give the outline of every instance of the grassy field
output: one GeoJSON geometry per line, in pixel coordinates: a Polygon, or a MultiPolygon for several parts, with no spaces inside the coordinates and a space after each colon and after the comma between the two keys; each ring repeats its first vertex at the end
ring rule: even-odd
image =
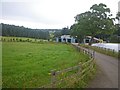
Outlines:
{"type": "Polygon", "coordinates": [[[13,88],[35,87],[37,88],[47,84],[51,81],[50,71],[54,69],[59,70],[60,70],[73,66],[78,65],[79,62],[86,62],[90,58],[82,53],[77,52],[71,45],[56,43],[43,43],[45,44],[38,43],[20,42],[3,42],[2,45],[3,45],[2,50],[2,72],[3,78],[2,76],[3,82],[3,87],[8,88],[6,87],[13,88]]]}

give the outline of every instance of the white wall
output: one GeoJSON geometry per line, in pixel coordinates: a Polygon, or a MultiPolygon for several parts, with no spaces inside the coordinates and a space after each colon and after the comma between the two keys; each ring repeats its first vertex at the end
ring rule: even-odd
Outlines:
{"type": "MultiPolygon", "coordinates": [[[[67,40],[65,41],[68,42],[67,39],[71,39],[71,43],[75,43],[75,39],[74,38],[64,38],[67,40]]],[[[56,41],[57,42],[59,42],[59,38],[57,36],[56,41]]],[[[61,38],[61,42],[66,42],[62,39],[65,39],[63,38],[61,38]]]]}

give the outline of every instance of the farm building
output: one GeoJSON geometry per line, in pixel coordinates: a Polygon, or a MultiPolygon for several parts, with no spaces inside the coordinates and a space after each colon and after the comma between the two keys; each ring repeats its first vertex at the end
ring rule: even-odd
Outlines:
{"type": "MultiPolygon", "coordinates": [[[[83,43],[87,43],[85,44],[90,43],[90,41],[92,37],[91,36],[87,36],[83,39],[83,43]]],[[[95,43],[103,43],[103,40],[101,39],[95,38],[94,36],[93,41],[95,43]]]]}
{"type": "Polygon", "coordinates": [[[56,42],[66,42],[73,43],[77,43],[77,39],[69,35],[63,35],[59,37],[56,37],[56,42]]]}

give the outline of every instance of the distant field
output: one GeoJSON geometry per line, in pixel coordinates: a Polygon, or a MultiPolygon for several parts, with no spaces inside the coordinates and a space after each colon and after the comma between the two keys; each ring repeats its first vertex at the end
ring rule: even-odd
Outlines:
{"type": "Polygon", "coordinates": [[[71,45],[56,43],[46,43],[42,44],[38,43],[20,42],[3,42],[2,45],[3,45],[2,50],[2,58],[3,82],[3,87],[21,88],[28,87],[37,87],[37,88],[47,84],[50,83],[51,77],[49,74],[51,70],[56,69],[56,70],[60,70],[73,66],[78,65],[79,62],[85,62],[89,59],[88,56],[85,55],[76,51],[71,45]]]}

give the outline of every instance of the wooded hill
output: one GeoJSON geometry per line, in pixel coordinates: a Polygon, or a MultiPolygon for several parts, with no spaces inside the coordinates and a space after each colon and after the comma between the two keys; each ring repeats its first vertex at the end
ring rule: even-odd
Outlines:
{"type": "Polygon", "coordinates": [[[2,26],[2,36],[7,36],[22,37],[26,37],[40,39],[49,39],[50,37],[49,32],[52,31],[62,31],[58,29],[35,29],[27,28],[22,26],[18,26],[12,25],[1,23],[0,26],[2,26]]]}

